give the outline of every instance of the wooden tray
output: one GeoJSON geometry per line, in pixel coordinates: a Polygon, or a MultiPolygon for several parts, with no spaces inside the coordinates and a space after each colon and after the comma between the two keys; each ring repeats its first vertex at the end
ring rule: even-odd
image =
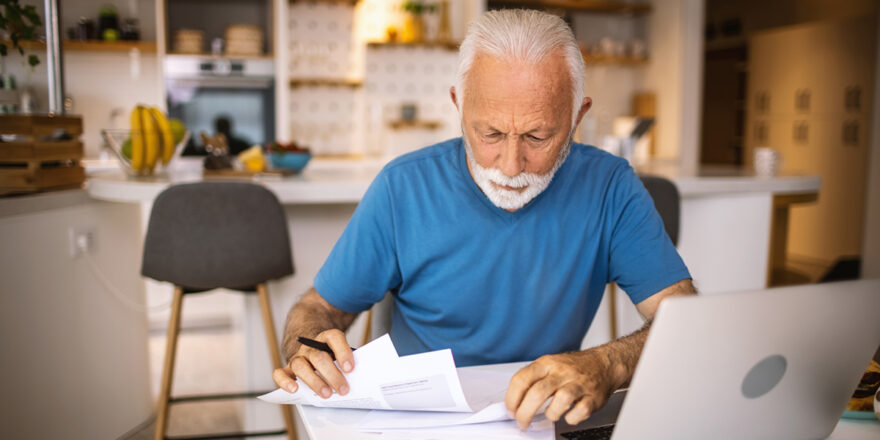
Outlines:
{"type": "Polygon", "coordinates": [[[0,142],[0,195],[77,187],[85,181],[85,171],[79,162],[84,156],[83,143],[75,138],[82,134],[82,118],[74,116],[20,115],[0,115],[0,135],[17,135],[14,142],[0,142]],[[53,136],[63,132],[75,139],[53,140],[53,136]]]}

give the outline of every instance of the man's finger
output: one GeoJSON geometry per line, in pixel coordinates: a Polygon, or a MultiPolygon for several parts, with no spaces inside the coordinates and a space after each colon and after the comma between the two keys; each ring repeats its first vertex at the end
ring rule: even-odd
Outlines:
{"type": "Polygon", "coordinates": [[[579,385],[571,383],[571,384],[566,385],[556,391],[552,400],[545,411],[545,416],[552,421],[558,421],[569,409],[577,401],[583,397],[583,389],[579,385]]]}
{"type": "Polygon", "coordinates": [[[301,356],[295,356],[291,362],[291,368],[294,374],[300,379],[317,394],[325,398],[329,398],[332,394],[332,390],[328,384],[316,374],[311,363],[301,356]]]}
{"type": "Polygon", "coordinates": [[[505,397],[505,406],[512,415],[516,412],[525,394],[532,384],[544,377],[545,373],[544,368],[535,363],[531,363],[517,372],[512,378],[509,384],[505,397]]]}
{"type": "Polygon", "coordinates": [[[596,394],[587,394],[579,400],[573,406],[564,417],[565,421],[570,425],[575,425],[589,418],[597,409],[602,407],[606,399],[596,394]]]}
{"type": "Polygon", "coordinates": [[[328,384],[341,395],[347,394],[349,390],[347,382],[328,353],[316,350],[312,350],[309,354],[309,360],[314,367],[327,384],[328,384]]]}
{"type": "Polygon", "coordinates": [[[334,352],[334,355],[339,365],[345,373],[353,371],[354,365],[353,352],[346,339],[344,333],[340,331],[326,333],[326,342],[334,352]]]}
{"type": "Polygon", "coordinates": [[[274,381],[276,385],[282,388],[291,393],[294,393],[298,387],[295,379],[293,375],[292,371],[285,367],[286,368],[275,369],[272,376],[274,381]]]}
{"type": "Polygon", "coordinates": [[[521,402],[515,412],[515,417],[520,428],[525,429],[528,427],[532,419],[547,399],[551,397],[557,389],[558,385],[554,379],[546,377],[532,384],[526,392],[521,402]]]}

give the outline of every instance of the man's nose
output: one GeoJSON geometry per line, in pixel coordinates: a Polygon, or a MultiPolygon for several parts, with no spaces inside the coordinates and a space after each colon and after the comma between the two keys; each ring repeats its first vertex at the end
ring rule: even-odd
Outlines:
{"type": "Polygon", "coordinates": [[[521,173],[524,169],[525,162],[524,157],[521,151],[521,147],[519,139],[513,136],[509,136],[503,147],[501,148],[498,167],[502,173],[509,177],[515,176],[521,173]]]}

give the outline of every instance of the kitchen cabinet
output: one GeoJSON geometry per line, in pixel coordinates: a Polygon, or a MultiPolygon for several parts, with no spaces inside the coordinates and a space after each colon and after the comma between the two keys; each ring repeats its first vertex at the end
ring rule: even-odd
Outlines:
{"type": "Polygon", "coordinates": [[[861,253],[866,191],[867,167],[873,82],[876,27],[872,15],[852,18],[800,25],[757,33],[750,40],[749,81],[747,116],[746,163],[752,165],[754,148],[765,146],[778,149],[784,157],[783,167],[785,171],[816,174],[822,177],[822,190],[817,203],[792,207],[787,252],[789,257],[828,266],[841,257],[856,256],[861,253]]]}

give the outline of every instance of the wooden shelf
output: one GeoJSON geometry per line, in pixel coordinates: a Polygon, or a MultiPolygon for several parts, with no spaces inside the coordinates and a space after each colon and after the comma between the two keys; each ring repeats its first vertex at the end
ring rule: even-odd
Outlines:
{"type": "Polygon", "coordinates": [[[624,56],[610,56],[590,55],[584,54],[583,57],[587,67],[598,65],[629,66],[635,67],[648,65],[649,60],[646,58],[639,58],[624,56]]]}
{"type": "Polygon", "coordinates": [[[338,3],[349,4],[353,5],[357,4],[359,0],[288,0],[288,3],[301,3],[305,2],[312,3],[338,3]]]}
{"type": "Polygon", "coordinates": [[[548,9],[555,8],[570,11],[641,15],[651,12],[651,5],[647,3],[632,3],[616,0],[500,0],[498,1],[490,0],[491,6],[512,6],[521,7],[544,8],[548,9]]]}
{"type": "Polygon", "coordinates": [[[295,78],[290,80],[290,88],[322,86],[331,87],[342,87],[357,88],[363,85],[363,80],[337,79],[310,78],[295,78]]]}
{"type": "Polygon", "coordinates": [[[443,124],[441,121],[415,120],[396,120],[388,122],[388,126],[394,130],[407,129],[420,129],[435,130],[440,128],[443,124]]]}
{"type": "Polygon", "coordinates": [[[379,42],[375,41],[373,42],[368,42],[367,47],[372,49],[387,48],[400,48],[409,47],[432,48],[439,48],[453,51],[457,51],[459,48],[460,42],[413,42],[409,43],[403,42],[379,42]]]}
{"type": "Polygon", "coordinates": [[[274,56],[272,53],[259,55],[260,56],[236,55],[227,55],[223,54],[219,55],[214,55],[210,53],[189,53],[167,52],[165,56],[172,57],[198,57],[208,59],[220,59],[239,60],[244,59],[267,60],[273,60],[274,56]]]}
{"type": "MultiPolygon", "coordinates": [[[[69,40],[62,41],[62,49],[67,51],[92,52],[125,52],[136,49],[144,53],[156,53],[157,49],[156,42],[140,41],[121,41],[109,42],[94,40],[87,41],[69,40]]],[[[40,41],[24,41],[20,43],[24,49],[31,50],[45,50],[47,43],[40,41]]],[[[2,40],[1,42],[7,45],[8,51],[13,52],[10,40],[2,40]]]]}
{"type": "Polygon", "coordinates": [[[157,49],[157,42],[139,41],[118,41],[114,42],[96,41],[79,41],[69,40],[62,43],[63,49],[77,51],[94,51],[117,52],[124,52],[136,49],[144,53],[156,53],[157,49]]]}

